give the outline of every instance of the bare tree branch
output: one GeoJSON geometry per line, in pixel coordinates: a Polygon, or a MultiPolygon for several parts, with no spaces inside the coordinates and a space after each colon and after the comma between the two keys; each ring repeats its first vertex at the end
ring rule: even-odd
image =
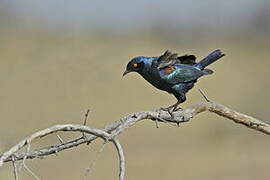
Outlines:
{"type": "Polygon", "coordinates": [[[13,170],[14,178],[16,180],[18,180],[18,177],[17,166],[13,156],[11,157],[12,159],[13,170]]]}
{"type": "Polygon", "coordinates": [[[118,153],[119,159],[119,165],[120,169],[119,174],[119,180],[124,180],[125,170],[125,161],[124,152],[122,147],[120,143],[117,139],[112,139],[112,141],[116,148],[118,153]]]}
{"type": "Polygon", "coordinates": [[[194,117],[201,112],[208,111],[224,117],[235,122],[246,126],[247,127],[266,134],[270,135],[270,125],[250,116],[241,113],[233,110],[227,107],[217,103],[208,101],[180,110],[173,112],[173,117],[166,111],[161,110],[147,111],[133,113],[118,120],[109,125],[102,129],[96,129],[85,126],[73,124],[56,125],[37,132],[19,142],[19,143],[11,148],[11,149],[0,155],[0,168],[4,162],[14,161],[37,158],[43,157],[52,154],[86,143],[90,143],[99,137],[106,141],[111,141],[115,146],[119,155],[120,167],[119,179],[122,180],[124,179],[125,167],[125,162],[124,157],[123,150],[119,142],[116,138],[117,136],[136,123],[142,120],[148,119],[165,123],[173,123],[177,124],[189,121],[190,119],[194,117]],[[28,150],[24,153],[18,153],[19,150],[25,146],[30,144],[34,139],[41,138],[50,134],[55,133],[60,131],[76,131],[86,133],[90,135],[61,143],[56,145],[37,150],[30,151],[30,146],[28,146],[28,150]]]}

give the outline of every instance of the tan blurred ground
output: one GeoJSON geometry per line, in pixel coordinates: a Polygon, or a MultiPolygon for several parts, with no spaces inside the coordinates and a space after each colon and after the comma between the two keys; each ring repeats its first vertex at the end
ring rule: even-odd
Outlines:
{"type": "MultiPolygon", "coordinates": [[[[164,41],[159,35],[146,33],[121,36],[106,35],[101,33],[67,34],[37,31],[13,31],[1,33],[0,52],[0,117],[1,121],[0,142],[0,152],[5,151],[24,137],[35,131],[55,124],[74,123],[83,123],[83,113],[89,108],[91,112],[88,125],[92,127],[102,127],[131,112],[147,110],[169,105],[175,101],[174,97],[155,89],[136,74],[131,74],[123,79],[121,75],[129,59],[138,55],[147,55],[152,56],[161,54],[164,50],[168,49],[182,53],[194,53],[200,59],[216,48],[222,49],[227,56],[210,67],[216,72],[210,76],[200,79],[195,88],[189,93],[187,102],[182,105],[183,107],[203,101],[197,89],[202,88],[207,94],[210,99],[263,120],[269,123],[269,91],[270,87],[269,78],[269,40],[264,37],[253,37],[249,39],[236,36],[208,39],[203,39],[181,42],[164,41]]],[[[125,151],[127,162],[126,172],[128,180],[149,179],[185,179],[190,180],[205,179],[236,180],[258,179],[263,180],[269,179],[269,154],[270,144],[267,136],[236,124],[210,113],[206,113],[198,116],[189,123],[182,124],[179,128],[161,124],[161,128],[156,129],[154,123],[145,121],[140,123],[128,130],[120,136],[125,151]]],[[[42,179],[82,179],[86,169],[96,157],[101,145],[101,141],[90,146],[83,146],[61,152],[58,156],[53,155],[41,160],[33,160],[27,161],[28,166],[42,179]]],[[[88,179],[117,179],[118,171],[117,154],[111,145],[107,145],[95,164],[92,172],[88,175],[88,179]]],[[[0,171],[0,179],[13,179],[11,164],[7,164],[0,171]]],[[[54,135],[47,139],[42,141],[43,145],[57,144],[58,140],[54,135]]],[[[19,179],[33,179],[27,172],[22,171],[19,179]]],[[[64,134],[62,136],[67,139],[70,135],[64,134]]],[[[32,147],[40,147],[38,143],[32,147]]]]}

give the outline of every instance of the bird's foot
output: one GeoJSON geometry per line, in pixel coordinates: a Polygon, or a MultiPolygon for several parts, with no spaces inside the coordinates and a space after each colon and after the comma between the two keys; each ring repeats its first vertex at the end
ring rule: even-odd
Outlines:
{"type": "Polygon", "coordinates": [[[183,108],[179,107],[174,110],[174,111],[183,110],[183,108]]]}
{"type": "Polygon", "coordinates": [[[161,107],[160,110],[168,112],[171,116],[174,108],[170,106],[170,107],[165,108],[161,107]]]}
{"type": "Polygon", "coordinates": [[[161,106],[160,110],[165,111],[167,111],[170,115],[171,116],[170,119],[173,120],[174,119],[174,115],[173,112],[180,110],[178,109],[183,109],[181,107],[177,108],[178,104],[173,104],[175,105],[172,105],[166,108],[162,108],[161,106]]]}
{"type": "Polygon", "coordinates": [[[160,110],[166,111],[170,113],[180,110],[182,110],[182,108],[177,106],[180,104],[177,102],[177,103],[170,106],[166,108],[161,107],[160,110]]]}

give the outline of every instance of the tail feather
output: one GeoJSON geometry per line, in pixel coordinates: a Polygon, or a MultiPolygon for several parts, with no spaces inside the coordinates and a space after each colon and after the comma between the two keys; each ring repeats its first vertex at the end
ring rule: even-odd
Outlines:
{"type": "Polygon", "coordinates": [[[222,57],[226,55],[224,54],[219,50],[215,50],[202,60],[195,65],[195,67],[196,67],[202,70],[209,65],[221,58],[222,57]]]}

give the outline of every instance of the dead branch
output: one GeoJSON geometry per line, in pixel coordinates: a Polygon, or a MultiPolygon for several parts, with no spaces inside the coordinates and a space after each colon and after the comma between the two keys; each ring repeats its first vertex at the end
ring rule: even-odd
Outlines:
{"type": "Polygon", "coordinates": [[[48,155],[57,153],[63,150],[71,148],[85,143],[89,143],[93,141],[98,138],[102,138],[106,142],[111,141],[115,146],[117,150],[120,164],[120,168],[119,179],[122,180],[124,179],[125,167],[125,162],[124,157],[123,150],[120,143],[116,138],[117,136],[136,123],[142,120],[148,119],[152,120],[156,122],[171,123],[179,124],[180,123],[186,122],[200,113],[206,111],[212,112],[216,114],[224,117],[235,122],[246,126],[247,127],[266,134],[270,135],[270,125],[250,116],[241,113],[233,110],[227,107],[217,103],[208,101],[180,110],[173,112],[173,117],[166,111],[161,110],[147,111],[133,113],[118,120],[107,126],[102,129],[96,129],[85,126],[73,124],[56,125],[37,132],[24,139],[7,151],[0,156],[0,168],[5,162],[23,160],[27,159],[40,158],[48,155]],[[59,131],[77,131],[91,135],[81,137],[52,146],[37,150],[30,151],[30,143],[35,139],[44,137],[50,134],[58,132],[59,131]],[[28,146],[28,150],[24,153],[19,153],[17,152],[25,146],[28,146]]]}

